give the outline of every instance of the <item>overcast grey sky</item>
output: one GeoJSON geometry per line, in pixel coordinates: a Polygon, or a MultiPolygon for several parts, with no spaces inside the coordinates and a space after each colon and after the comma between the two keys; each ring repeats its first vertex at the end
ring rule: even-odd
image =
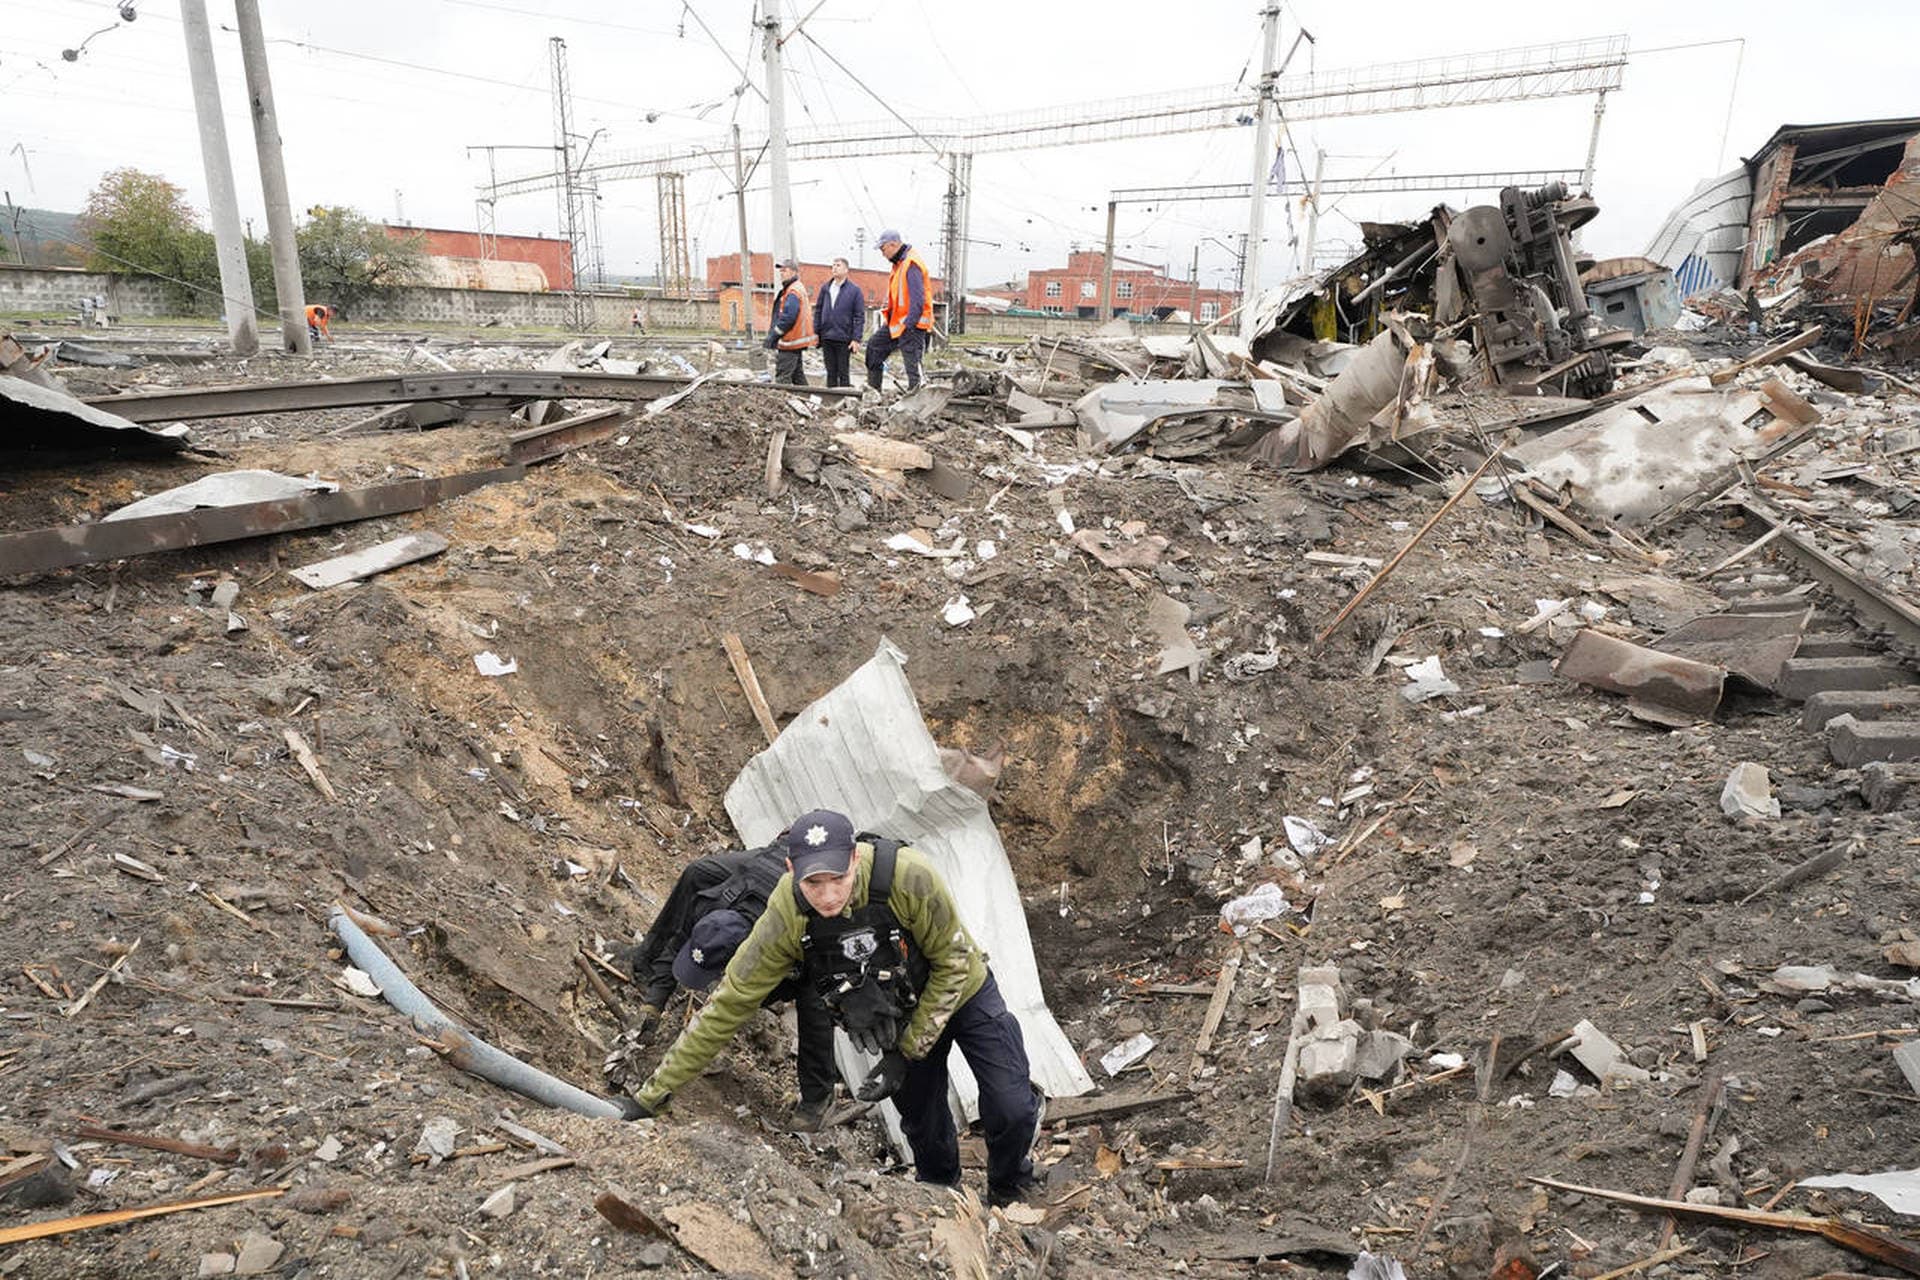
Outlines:
{"type": "MultiPolygon", "coordinates": [[[[262,0],[294,206],[347,203],[381,219],[469,229],[486,163],[468,145],[551,143],[548,37],[567,39],[578,133],[605,129],[594,156],[723,137],[736,111],[748,132],[765,127],[757,95],[734,98],[736,60],[761,79],[751,0],[630,0],[629,4],[530,0],[262,0]]],[[[1602,208],[1586,246],[1602,254],[1639,252],[1665,212],[1699,182],[1752,153],[1779,125],[1920,114],[1913,50],[1920,45],[1920,5],[1908,0],[1837,0],[1818,6],[1774,0],[1636,0],[1539,6],[1459,0],[1449,5],[1291,0],[1284,7],[1283,49],[1303,26],[1314,35],[1288,73],[1622,34],[1635,54],[1603,117],[1594,193],[1602,208]],[[1658,49],[1744,37],[1745,43],[1658,49]]],[[[870,90],[908,119],[1000,113],[1253,80],[1258,64],[1257,0],[948,0],[824,0],[806,28],[866,89],[805,40],[789,41],[789,120],[795,127],[885,120],[870,90]]],[[[109,0],[0,0],[0,182],[20,204],[77,210],[102,171],[127,164],[166,175],[204,209],[206,191],[174,0],[137,0],[137,21],[119,24],[109,0]],[[70,63],[60,53],[108,26],[70,63]]],[[[1071,245],[1098,245],[1112,188],[1246,181],[1251,165],[1251,131],[1232,128],[1181,137],[978,156],[973,175],[973,284],[1059,263],[1071,245]]],[[[1581,166],[1594,101],[1589,97],[1294,124],[1290,141],[1307,162],[1324,148],[1330,176],[1581,166]]],[[[803,257],[860,256],[855,233],[892,225],[936,253],[945,173],[932,156],[796,164],[795,201],[803,257]]],[[[1197,244],[1205,283],[1230,284],[1233,238],[1245,227],[1243,204],[1190,203],[1120,211],[1120,252],[1185,273],[1197,244]]],[[[263,221],[231,0],[208,0],[243,216],[263,221]]],[[[649,179],[606,185],[601,209],[610,272],[652,273],[658,258],[654,183],[649,179]]],[[[701,255],[730,252],[738,243],[729,185],[713,167],[688,172],[689,221],[701,255]]],[[[1355,220],[1416,216],[1440,198],[1459,206],[1487,196],[1347,196],[1321,222],[1322,243],[1357,240],[1355,220]]],[[[552,194],[503,201],[499,231],[552,234],[558,219],[552,194]]],[[[1285,276],[1302,213],[1277,201],[1268,214],[1267,282],[1285,276]]],[[[753,248],[770,247],[765,196],[749,198],[753,248]]],[[[501,152],[502,175],[540,168],[544,155],[501,152]]],[[[789,24],[815,0],[781,0],[789,24]]]]}

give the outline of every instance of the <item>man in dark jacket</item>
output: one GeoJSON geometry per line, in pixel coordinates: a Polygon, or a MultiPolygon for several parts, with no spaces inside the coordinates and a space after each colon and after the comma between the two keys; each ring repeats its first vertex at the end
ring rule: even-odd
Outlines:
{"type": "Polygon", "coordinates": [[[826,369],[827,387],[850,387],[850,354],[858,351],[860,337],[863,331],[866,303],[862,289],[848,278],[849,262],[843,256],[833,259],[831,277],[815,299],[815,325],[826,369]]]}
{"type": "MultiPolygon", "coordinates": [[[[640,943],[619,957],[629,968],[643,1001],[636,1020],[620,1035],[605,1062],[605,1073],[616,1088],[643,1076],[643,1049],[677,987],[703,992],[719,980],[736,950],[767,905],[769,894],[786,871],[786,845],[778,843],[753,850],[724,852],[695,859],[687,865],[640,943]]],[[[798,1062],[799,1106],[795,1114],[796,1128],[817,1129],[832,1101],[835,1077],[831,1018],[821,998],[796,975],[777,985],[763,1002],[769,1006],[794,999],[799,1031],[798,1062]]]]}
{"type": "Polygon", "coordinates": [[[948,1101],[948,1059],[958,1046],[979,1087],[979,1110],[987,1148],[988,1200],[997,1206],[1025,1199],[1039,1191],[1030,1152],[1044,1118],[1044,1094],[1032,1083],[1021,1028],[1001,997],[985,955],[961,920],[951,892],[927,855],[909,846],[857,834],[844,814],[818,809],[798,817],[784,836],[788,873],[772,890],[766,910],[731,957],[716,993],[632,1096],[635,1116],[658,1116],[675,1091],[699,1075],[764,999],[799,967],[855,1046],[880,1058],[855,1095],[864,1102],[893,1099],[921,1181],[958,1187],[963,1169],[948,1101]]]}

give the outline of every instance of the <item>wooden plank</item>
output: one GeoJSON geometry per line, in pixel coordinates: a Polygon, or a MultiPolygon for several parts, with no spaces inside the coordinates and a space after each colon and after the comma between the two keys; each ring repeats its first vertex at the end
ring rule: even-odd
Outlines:
{"type": "Polygon", "coordinates": [[[1087,1097],[1050,1100],[1046,1117],[1048,1124],[1062,1123],[1071,1126],[1087,1125],[1125,1117],[1141,1111],[1190,1102],[1194,1095],[1186,1090],[1176,1090],[1161,1094],[1098,1095],[1087,1097]]]}
{"type": "Polygon", "coordinates": [[[360,580],[395,568],[443,553],[450,545],[447,538],[436,532],[428,530],[413,533],[339,556],[290,570],[289,575],[314,590],[323,590],[350,581],[360,580]]]}
{"type": "Polygon", "coordinates": [[[283,737],[290,751],[318,790],[330,800],[338,803],[339,797],[324,773],[311,747],[298,731],[290,728],[283,730],[283,737]]]}
{"type": "Polygon", "coordinates": [[[1235,944],[1222,966],[1195,1045],[1189,1068],[1190,1077],[1198,1075],[1204,1065],[1206,1055],[1210,1052],[1213,1038],[1224,1015],[1243,956],[1242,944],[1235,944]]]}
{"type": "Polygon", "coordinates": [[[1713,372],[1709,378],[1710,385],[1717,387],[1724,385],[1749,368],[1778,362],[1784,357],[1809,347],[1821,337],[1823,330],[1818,324],[1809,326],[1793,337],[1754,354],[1726,368],[1713,372]]]}
{"type": "MultiPolygon", "coordinates": [[[[1688,1139],[1668,1192],[1669,1200],[1681,1200],[1692,1186],[1698,1160],[1702,1150],[1715,1106],[1722,1092],[1723,1077],[1716,1073],[1708,1079],[1692,1121],[1688,1139]]],[[[1665,1250],[1671,1243],[1678,1222],[1670,1217],[1664,1225],[1657,1242],[1657,1250],[1665,1250]]]]}
{"type": "Polygon", "coordinates": [[[126,962],[139,948],[143,939],[137,937],[128,949],[113,962],[87,989],[77,1000],[63,1011],[63,1016],[70,1019],[77,1015],[90,1003],[93,998],[122,968],[126,962]]]}
{"type": "Polygon", "coordinates": [[[243,1153],[237,1148],[218,1148],[150,1134],[112,1129],[100,1126],[81,1124],[72,1130],[75,1137],[86,1140],[124,1144],[227,1164],[236,1163],[243,1153]]]}
{"type": "Polygon", "coordinates": [[[770,745],[777,739],[779,731],[742,642],[736,633],[728,632],[722,637],[723,645],[736,676],[770,745]]]}
{"type": "Polygon", "coordinates": [[[1716,1221],[1820,1235],[1834,1243],[1915,1275],[1920,1275],[1920,1249],[1883,1232],[1836,1218],[1815,1218],[1802,1215],[1666,1200],[1532,1176],[1529,1181],[1550,1189],[1623,1204],[1645,1210],[1707,1218],[1716,1221]]]}
{"type": "Polygon", "coordinates": [[[275,1197],[285,1194],[287,1188],[272,1187],[255,1190],[129,1209],[100,1212],[0,1229],[0,1245],[15,1243],[196,1209],[275,1197]]]}

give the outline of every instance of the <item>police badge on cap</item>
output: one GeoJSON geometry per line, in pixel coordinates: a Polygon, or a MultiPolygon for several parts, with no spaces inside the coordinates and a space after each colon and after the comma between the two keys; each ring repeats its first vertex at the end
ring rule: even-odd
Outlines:
{"type": "Polygon", "coordinates": [[[814,810],[795,818],[785,836],[785,845],[796,882],[817,875],[842,875],[847,871],[854,846],[854,829],[846,815],[828,810],[814,810]]]}

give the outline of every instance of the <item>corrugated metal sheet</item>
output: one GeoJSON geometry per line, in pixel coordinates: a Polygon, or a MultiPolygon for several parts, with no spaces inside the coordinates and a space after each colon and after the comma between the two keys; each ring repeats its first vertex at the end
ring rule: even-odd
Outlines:
{"type": "Polygon", "coordinates": [[[1733,286],[1738,278],[1742,254],[1746,245],[1752,186],[1745,166],[1703,183],[1670,214],[1649,243],[1645,256],[1672,270],[1682,298],[1733,286]]]}
{"type": "MultiPolygon", "coordinates": [[[[1046,1006],[1019,891],[985,799],[948,778],[905,674],[906,654],[883,638],[873,658],[795,718],[772,745],[750,761],[726,792],[726,809],[747,848],[767,843],[797,815],[820,806],[846,813],[857,827],[901,839],[928,854],[952,891],[966,925],[987,952],[1006,1004],[1021,1024],[1034,1079],[1054,1097],[1079,1095],[1093,1088],[1077,1054],[1046,1006]]],[[[975,1082],[957,1050],[949,1061],[958,1102],[967,1116],[977,1115],[975,1082]]],[[[859,1080],[869,1065],[838,1035],[837,1053],[844,1075],[859,1080]]]]}

